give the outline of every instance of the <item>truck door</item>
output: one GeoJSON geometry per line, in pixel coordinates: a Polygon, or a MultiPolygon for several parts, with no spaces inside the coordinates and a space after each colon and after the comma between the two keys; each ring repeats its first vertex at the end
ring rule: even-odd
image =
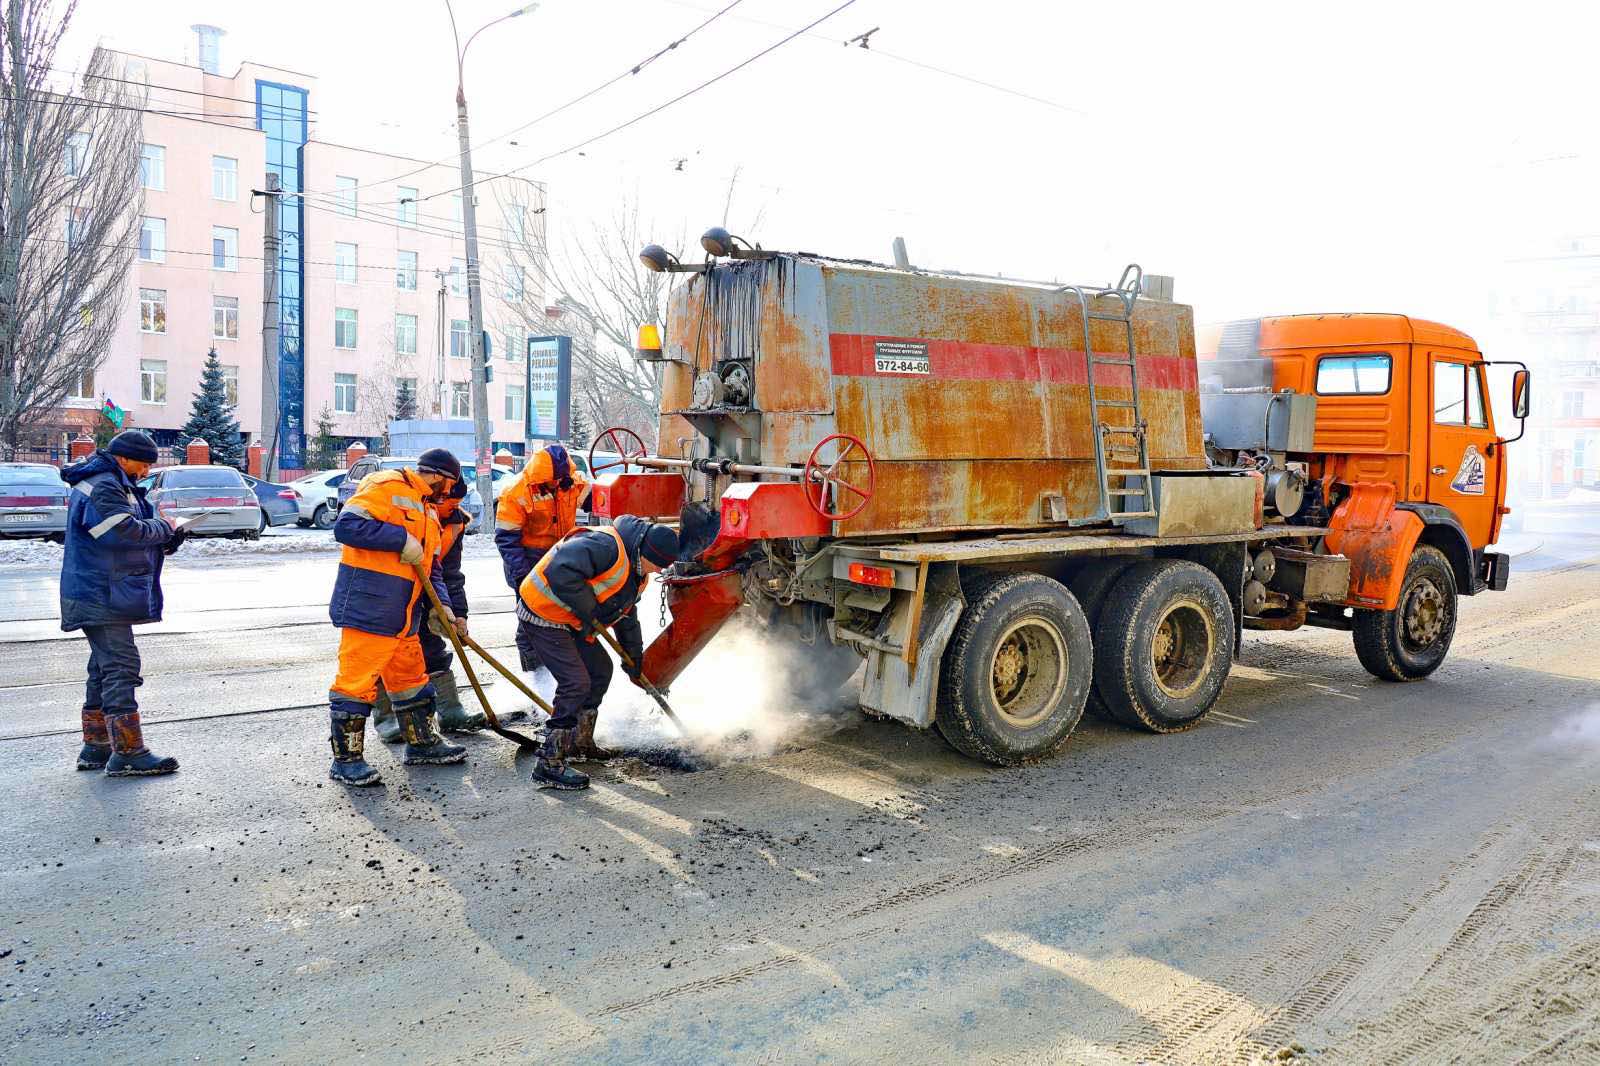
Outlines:
{"type": "Polygon", "coordinates": [[[1497,503],[1500,455],[1491,447],[1495,438],[1486,407],[1482,368],[1473,364],[1482,357],[1474,353],[1444,350],[1428,352],[1431,420],[1429,427],[1427,501],[1447,507],[1457,516],[1474,548],[1481,548],[1490,542],[1497,503]]]}

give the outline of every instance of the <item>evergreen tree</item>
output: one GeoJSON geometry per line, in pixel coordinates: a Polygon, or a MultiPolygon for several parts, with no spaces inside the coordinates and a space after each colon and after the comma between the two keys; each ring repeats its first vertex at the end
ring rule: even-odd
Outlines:
{"type": "Polygon", "coordinates": [[[208,354],[199,389],[193,398],[190,418],[179,434],[179,446],[186,446],[192,439],[201,438],[209,445],[212,463],[244,469],[245,456],[235,407],[227,402],[225,381],[217,353],[213,347],[208,354]]]}
{"type": "Polygon", "coordinates": [[[105,448],[113,437],[122,430],[102,411],[98,413],[93,435],[97,448],[105,448]]]}
{"type": "Polygon", "coordinates": [[[411,420],[417,418],[418,412],[416,394],[408,379],[401,379],[397,384],[397,388],[394,407],[393,420],[411,420]]]}
{"type": "Polygon", "coordinates": [[[316,433],[311,442],[309,459],[312,467],[318,470],[332,470],[342,465],[342,442],[334,433],[331,413],[326,403],[317,416],[316,425],[316,433]]]}
{"type": "Polygon", "coordinates": [[[570,399],[569,422],[569,438],[570,446],[574,449],[582,449],[587,448],[589,444],[590,428],[583,416],[580,396],[575,392],[570,399]]]}

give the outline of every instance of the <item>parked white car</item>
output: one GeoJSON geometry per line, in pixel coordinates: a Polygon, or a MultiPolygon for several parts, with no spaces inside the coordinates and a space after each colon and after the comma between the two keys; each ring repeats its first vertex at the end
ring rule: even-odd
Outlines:
{"type": "Polygon", "coordinates": [[[329,470],[306,475],[291,484],[300,495],[298,524],[302,526],[312,526],[318,529],[331,529],[337,516],[338,505],[336,499],[338,487],[342,484],[347,474],[347,470],[329,470]]]}

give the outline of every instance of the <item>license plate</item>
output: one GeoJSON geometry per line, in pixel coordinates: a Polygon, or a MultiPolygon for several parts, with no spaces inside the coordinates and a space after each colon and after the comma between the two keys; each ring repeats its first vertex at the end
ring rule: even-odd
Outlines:
{"type": "Polygon", "coordinates": [[[47,520],[45,515],[37,514],[18,514],[14,515],[5,516],[5,520],[15,523],[42,523],[47,520]]]}

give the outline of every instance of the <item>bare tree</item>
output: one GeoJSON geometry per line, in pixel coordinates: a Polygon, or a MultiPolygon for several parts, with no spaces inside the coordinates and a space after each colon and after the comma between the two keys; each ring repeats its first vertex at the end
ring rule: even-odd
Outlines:
{"type": "Polygon", "coordinates": [[[117,325],[137,244],[141,201],[138,178],[144,98],[131,94],[111,53],[96,48],[76,92],[58,93],[46,84],[61,38],[77,7],[74,0],[55,18],[48,0],[6,0],[0,23],[0,296],[0,454],[15,455],[24,429],[37,423],[103,362],[117,325]]]}
{"type": "MultiPolygon", "coordinates": [[[[508,270],[543,282],[536,286],[506,285],[505,308],[530,331],[545,332],[554,323],[572,338],[574,387],[594,428],[623,424],[653,441],[660,397],[659,368],[634,354],[640,324],[662,322],[670,277],[644,269],[637,256],[644,244],[662,241],[642,223],[637,200],[622,200],[610,218],[594,222],[553,255],[541,226],[514,227],[507,235],[508,270]]],[[[509,217],[531,218],[542,206],[526,185],[517,184],[506,194],[509,217]]]]}

